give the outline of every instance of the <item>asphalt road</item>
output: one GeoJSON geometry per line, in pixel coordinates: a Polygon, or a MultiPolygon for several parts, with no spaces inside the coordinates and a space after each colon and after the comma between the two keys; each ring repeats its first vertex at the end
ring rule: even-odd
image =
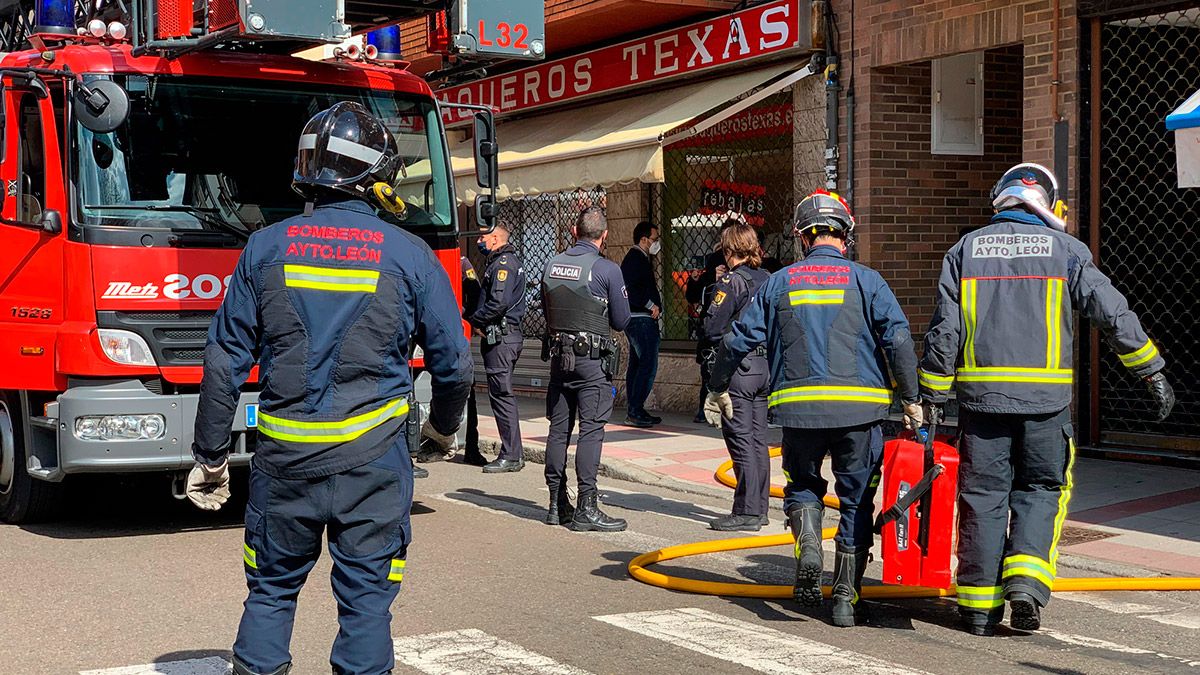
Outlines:
{"type": "MultiPolygon", "coordinates": [[[[609,513],[630,519],[630,531],[610,534],[579,534],[540,523],[545,493],[539,465],[529,465],[523,473],[489,476],[462,464],[434,464],[430,479],[417,482],[413,545],[393,625],[402,673],[884,673],[922,671],[934,673],[1074,673],[1181,672],[1200,665],[1200,609],[1188,593],[1123,593],[1056,600],[1044,615],[1047,631],[1032,635],[1002,630],[998,638],[975,638],[956,630],[952,599],[873,603],[871,623],[855,630],[828,626],[823,613],[801,611],[791,603],[696,596],[649,587],[627,577],[626,564],[635,554],[676,543],[720,537],[702,524],[728,509],[728,502],[615,481],[602,483],[609,513]]],[[[0,529],[0,673],[210,674],[229,655],[245,591],[241,559],[240,503],[211,516],[170,498],[165,482],[94,480],[76,489],[73,516],[55,524],[0,529]],[[164,664],[146,670],[128,667],[149,663],[164,664]]],[[[327,653],[336,630],[336,609],[328,587],[329,556],[323,556],[303,593],[293,641],[295,673],[328,673],[327,653]]],[[[790,583],[791,550],[782,548],[677,560],[658,569],[697,578],[790,583]]],[[[766,534],[782,532],[782,516],[776,511],[766,534]]],[[[878,580],[879,563],[873,563],[866,577],[878,580]]],[[[1064,576],[1091,575],[1063,568],[1064,576]]]]}

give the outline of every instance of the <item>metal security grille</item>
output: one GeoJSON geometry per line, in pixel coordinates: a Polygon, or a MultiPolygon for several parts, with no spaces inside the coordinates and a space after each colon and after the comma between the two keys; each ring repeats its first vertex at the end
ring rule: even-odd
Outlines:
{"type": "MultiPolygon", "coordinates": [[[[523,334],[528,338],[541,338],[545,329],[545,320],[541,305],[540,282],[542,272],[549,259],[572,244],[571,228],[582,209],[595,205],[606,208],[606,196],[604,188],[598,187],[588,190],[544,194],[504,201],[499,206],[499,221],[511,225],[511,242],[522,259],[527,278],[526,295],[528,310],[523,323],[523,334]]],[[[482,273],[485,259],[473,245],[469,254],[473,265],[482,273]]]]}
{"type": "Polygon", "coordinates": [[[1099,441],[1200,450],[1200,333],[1195,329],[1200,315],[1196,291],[1200,283],[1200,190],[1178,188],[1173,136],[1164,127],[1164,118],[1200,86],[1200,7],[1194,2],[1186,9],[1129,18],[1112,16],[1091,20],[1091,62],[1096,71],[1092,82],[1090,119],[1100,121],[1090,129],[1093,190],[1090,236],[1102,268],[1126,297],[1168,362],[1167,373],[1176,390],[1179,405],[1164,424],[1151,421],[1149,398],[1140,382],[1128,374],[1107,345],[1091,354],[1094,373],[1092,397],[1093,428],[1100,432],[1099,441]]]}
{"type": "Polygon", "coordinates": [[[651,219],[663,226],[662,281],[664,306],[663,338],[671,347],[686,348],[697,339],[703,291],[713,275],[704,275],[705,260],[718,243],[720,226],[729,215],[738,214],[762,233],[768,258],[786,264],[793,260],[793,240],[787,235],[793,204],[793,134],[794,114],[792,92],[787,89],[683,141],[667,146],[664,151],[665,184],[651,186],[651,219]]]}

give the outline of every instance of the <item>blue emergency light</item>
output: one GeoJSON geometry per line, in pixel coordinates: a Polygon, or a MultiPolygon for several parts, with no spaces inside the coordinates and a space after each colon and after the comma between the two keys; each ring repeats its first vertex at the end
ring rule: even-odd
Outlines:
{"type": "Polygon", "coordinates": [[[393,25],[372,31],[367,34],[367,44],[375,46],[378,51],[378,59],[382,61],[397,61],[402,60],[401,51],[401,34],[399,25],[393,25]]]}
{"type": "Polygon", "coordinates": [[[74,15],[75,0],[37,0],[35,11],[34,33],[74,34],[76,30],[74,15]]]}

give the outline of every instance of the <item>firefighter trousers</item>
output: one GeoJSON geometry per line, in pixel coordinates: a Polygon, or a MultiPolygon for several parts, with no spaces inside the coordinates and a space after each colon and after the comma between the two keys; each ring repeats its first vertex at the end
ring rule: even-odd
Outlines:
{"type": "Polygon", "coordinates": [[[338,607],[339,632],[333,644],[330,660],[334,672],[343,675],[378,675],[391,672],[394,666],[390,608],[399,591],[405,567],[407,545],[411,537],[409,518],[412,500],[412,467],[402,434],[384,456],[366,465],[323,478],[288,480],[273,477],[256,468],[252,469],[246,514],[243,559],[249,593],[233,650],[238,660],[255,672],[270,672],[291,661],[290,644],[298,594],[319,557],[322,535],[326,533],[332,562],[331,585],[338,607]]]}
{"type": "Polygon", "coordinates": [[[766,439],[769,385],[768,365],[764,356],[750,356],[745,359],[732,378],[728,390],[733,406],[733,417],[722,421],[721,432],[731,459],[736,480],[732,514],[766,516],[769,500],[770,466],[769,451],[766,439]]]}
{"type": "Polygon", "coordinates": [[[1066,517],[1072,486],[1071,472],[1075,454],[1070,412],[1068,408],[1052,413],[1032,415],[979,413],[965,410],[960,415],[960,444],[958,566],[957,578],[959,611],[968,622],[987,625],[997,623],[1003,618],[1005,597],[1016,591],[1030,594],[1043,606],[1048,603],[1056,572],[1057,544],[1066,517]]]}
{"type": "Polygon", "coordinates": [[[820,472],[825,455],[831,455],[835,485],[835,492],[841,504],[839,525],[835,541],[844,547],[859,550],[869,549],[873,542],[873,516],[874,500],[879,484],[883,450],[882,430],[879,421],[865,425],[845,428],[814,429],[785,427],[782,446],[783,466],[787,484],[785,488],[785,511],[789,513],[804,504],[820,504],[828,489],[828,483],[820,472]]]}

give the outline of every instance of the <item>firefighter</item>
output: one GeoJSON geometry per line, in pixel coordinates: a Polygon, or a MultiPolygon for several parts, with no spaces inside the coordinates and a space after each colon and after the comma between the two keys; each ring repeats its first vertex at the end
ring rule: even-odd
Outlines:
{"type": "Polygon", "coordinates": [[[610,517],[599,509],[596,482],[605,428],[613,409],[615,389],[611,383],[617,368],[619,351],[610,331],[623,331],[631,320],[621,268],[600,254],[608,234],[605,212],[597,206],[581,211],[572,230],[577,243],[547,263],[542,280],[543,305],[548,325],[543,357],[552,363],[546,410],[550,425],[547,441],[545,475],[550,494],[547,524],[563,524],[576,531],[620,531],[626,528],[626,520],[610,517]],[[578,507],[573,509],[567,494],[566,458],[567,447],[575,418],[580,422],[575,457],[578,491],[578,507]]]}
{"type": "Polygon", "coordinates": [[[424,351],[433,389],[432,408],[421,435],[448,449],[461,422],[471,373],[471,359],[449,278],[428,247],[417,238],[380,219],[366,197],[395,177],[399,160],[396,142],[382,122],[357,103],[343,101],[311,118],[301,136],[293,186],[310,203],[305,213],[254,233],[246,244],[209,333],[193,446],[196,464],[188,478],[187,496],[201,508],[216,510],[228,496],[227,457],[239,390],[255,364],[260,366],[259,442],[253,459],[245,521],[243,557],[249,593],[233,650],[234,674],[288,673],[291,660],[289,645],[298,594],[318,558],[322,535],[327,533],[333,566],[330,582],[339,606],[340,629],[329,658],[335,673],[379,675],[394,668],[389,609],[399,591],[411,536],[409,517],[413,493],[412,468],[405,429],[413,387],[407,361],[413,338],[424,351]],[[351,238],[360,254],[354,260],[305,258],[305,250],[335,248],[351,238]]]}
{"type": "MultiPolygon", "coordinates": [[[[463,461],[467,464],[481,467],[488,464],[488,460],[482,454],[479,449],[478,416],[475,389],[471,386],[467,406],[467,426],[463,461]]],[[[464,319],[474,313],[477,308],[481,287],[477,274],[471,262],[466,256],[462,256],[460,262],[462,273],[462,283],[463,313],[464,319]]]]}
{"type": "Polygon", "coordinates": [[[482,342],[481,353],[486,370],[489,399],[501,440],[501,450],[497,459],[483,466],[483,473],[518,472],[524,467],[519,411],[515,395],[512,390],[512,376],[523,345],[521,324],[526,311],[526,278],[521,259],[509,241],[510,232],[508,223],[498,222],[491,232],[480,237],[478,244],[480,251],[488,256],[475,311],[465,317],[482,342]]]}
{"type": "MultiPolygon", "coordinates": [[[[713,419],[720,428],[733,464],[737,485],[735,489],[732,512],[710,522],[710,528],[720,531],[758,531],[766,523],[769,498],[770,462],[766,436],[767,423],[768,369],[765,346],[757,346],[738,366],[730,381],[729,394],[734,408],[730,419],[722,423],[718,415],[713,419]]],[[[719,279],[714,287],[714,296],[702,324],[703,340],[718,345],[732,323],[749,303],[755,292],[771,275],[760,268],[761,260],[759,244],[754,227],[737,222],[721,232],[721,246],[729,272],[719,279]]]]}
{"type": "Polygon", "coordinates": [[[820,471],[826,453],[832,456],[835,491],[842,505],[837,533],[831,618],[836,626],[855,626],[855,605],[872,542],[872,511],[882,457],[882,424],[893,398],[893,381],[911,429],[922,423],[922,409],[918,401],[917,362],[907,320],[889,286],[877,272],[847,259],[855,223],[848,205],[838,195],[818,190],[796,207],[794,226],[806,253],[804,259],[769,277],[720,343],[710,380],[705,414],[712,420],[733,418],[734,405],[728,387],[741,362],[758,347],[766,345],[770,370],[769,421],[783,427],[783,466],[786,478],[785,509],[794,538],[797,562],[793,595],[801,605],[820,606],[823,565],[821,544],[822,500],[828,486],[820,471]]]}
{"type": "Polygon", "coordinates": [[[1157,404],[1150,416],[1162,421],[1174,405],[1173,391],[1161,371],[1165,362],[1123,297],[1094,265],[1089,248],[1067,233],[1054,175],[1037,164],[1020,164],[1004,174],[990,193],[995,214],[989,225],[965,235],[944,257],[935,313],[926,336],[920,379],[923,400],[940,407],[954,385],[960,407],[961,461],[959,477],[958,606],[968,632],[988,637],[1003,617],[1005,599],[1011,604],[1011,626],[1024,631],[1040,628],[1040,608],[1047,604],[1056,572],[1057,546],[1071,493],[1074,444],[1069,407],[1072,395],[1073,309],[1082,312],[1101,326],[1124,365],[1145,382],[1157,404]]]}

